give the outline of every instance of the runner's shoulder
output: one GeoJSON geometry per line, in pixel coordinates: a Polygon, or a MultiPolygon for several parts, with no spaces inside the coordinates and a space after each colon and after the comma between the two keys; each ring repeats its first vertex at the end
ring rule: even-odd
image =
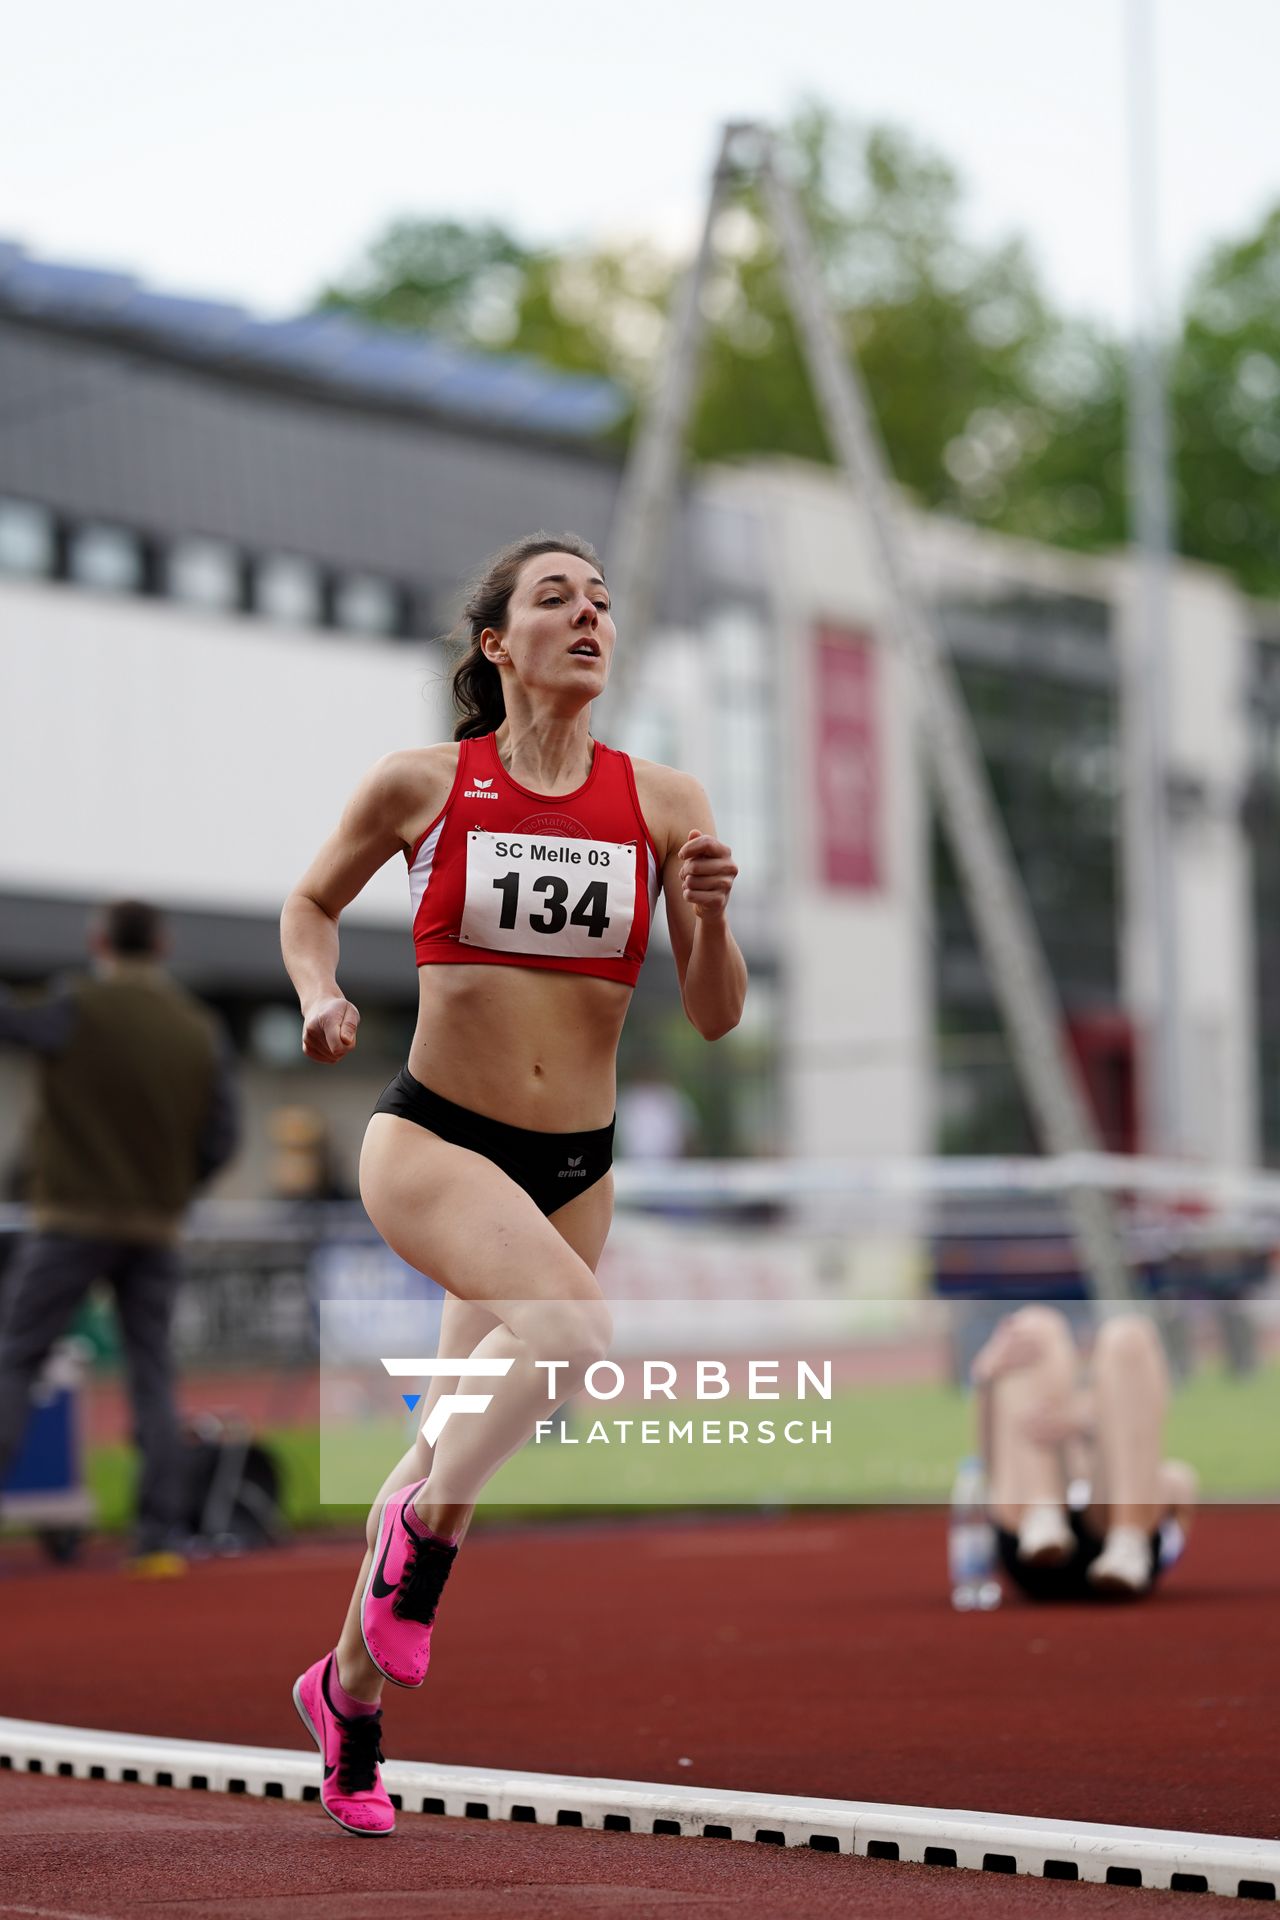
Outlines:
{"type": "Polygon", "coordinates": [[[392,828],[407,845],[411,845],[444,808],[456,774],[460,750],[459,742],[449,741],[426,746],[392,750],[370,768],[363,783],[366,799],[387,827],[392,828]]]}
{"type": "Polygon", "coordinates": [[[707,796],[700,782],[684,770],[633,756],[632,761],[638,799],[647,826],[664,861],[670,849],[682,845],[691,823],[690,808],[701,814],[708,806],[707,796]]]}

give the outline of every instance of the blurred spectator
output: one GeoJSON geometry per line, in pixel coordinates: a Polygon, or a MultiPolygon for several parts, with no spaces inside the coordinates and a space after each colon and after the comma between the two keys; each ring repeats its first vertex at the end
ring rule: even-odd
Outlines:
{"type": "Polygon", "coordinates": [[[691,1100],[680,1088],[663,1079],[654,1069],[642,1072],[620,1090],[617,1102],[616,1136],[620,1158],[649,1161],[681,1159],[690,1150],[697,1132],[697,1113],[691,1100]]]}
{"type": "Polygon", "coordinates": [[[35,1113],[25,1155],[31,1226],[8,1268],[0,1310],[0,1482],[22,1442],[32,1384],[55,1341],[68,1329],[95,1281],[107,1281],[113,1290],[142,1460],[135,1550],[142,1564],[164,1556],[177,1544],[181,1498],[179,1441],[170,1339],[180,1225],[193,1193],[232,1156],[239,1128],[231,1049],[211,1013],[164,970],[167,937],[158,911],[139,901],[121,901],[108,907],[90,930],[91,975],[62,984],[40,1003],[25,1005],[0,991],[0,1041],[30,1050],[38,1063],[35,1113]]]}

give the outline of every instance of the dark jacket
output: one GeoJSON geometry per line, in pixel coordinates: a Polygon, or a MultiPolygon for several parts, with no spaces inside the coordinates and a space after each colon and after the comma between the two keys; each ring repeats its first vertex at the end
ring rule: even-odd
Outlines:
{"type": "Polygon", "coordinates": [[[37,1057],[36,1109],[26,1158],[33,1223],[39,1229],[134,1240],[171,1240],[197,1187],[230,1158],[237,1140],[238,1114],[230,1049],[212,1013],[152,961],[120,960],[101,975],[74,982],[35,1007],[0,1000],[0,1040],[28,1047],[37,1057]]]}

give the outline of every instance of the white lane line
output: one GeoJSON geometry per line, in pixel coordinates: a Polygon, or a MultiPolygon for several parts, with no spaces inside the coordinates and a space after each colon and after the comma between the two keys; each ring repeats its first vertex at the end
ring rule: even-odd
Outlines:
{"type": "Polygon", "coordinates": [[[101,1920],[101,1914],[93,1915],[61,1909],[56,1910],[4,1902],[0,1902],[0,1920],[9,1915],[32,1916],[42,1920],[101,1920]]]}
{"type": "MultiPolygon", "coordinates": [[[[705,1788],[392,1761],[383,1766],[383,1782],[407,1812],[742,1840],[981,1870],[1271,1899],[1280,1898],[1280,1843],[1252,1838],[1060,1821],[985,1812],[723,1791],[705,1788]]],[[[219,1791],[297,1800],[317,1790],[317,1761],[311,1752],[160,1738],[0,1718],[0,1766],[16,1771],[219,1791]]]]}

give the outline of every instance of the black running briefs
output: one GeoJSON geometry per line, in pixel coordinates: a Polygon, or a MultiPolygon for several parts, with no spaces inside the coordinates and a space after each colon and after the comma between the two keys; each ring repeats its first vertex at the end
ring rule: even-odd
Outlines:
{"type": "Polygon", "coordinates": [[[571,1132],[546,1132],[513,1126],[473,1112],[434,1093],[417,1081],[405,1066],[382,1093],[374,1109],[414,1122],[456,1145],[484,1155],[520,1186],[547,1216],[598,1182],[611,1168],[615,1123],[599,1129],[571,1132]]]}

